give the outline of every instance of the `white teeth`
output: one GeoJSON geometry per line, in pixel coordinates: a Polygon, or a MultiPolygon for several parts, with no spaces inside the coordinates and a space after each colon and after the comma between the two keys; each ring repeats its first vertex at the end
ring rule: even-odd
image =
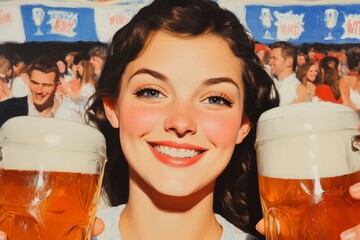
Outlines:
{"type": "Polygon", "coordinates": [[[198,151],[186,149],[182,149],[172,148],[165,146],[154,146],[155,150],[163,154],[173,157],[187,158],[194,157],[200,154],[200,152],[198,151]]]}

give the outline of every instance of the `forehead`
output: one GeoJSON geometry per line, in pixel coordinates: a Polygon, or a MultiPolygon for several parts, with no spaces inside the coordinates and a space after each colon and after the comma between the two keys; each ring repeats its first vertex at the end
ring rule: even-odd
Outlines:
{"type": "Polygon", "coordinates": [[[194,37],[187,37],[175,35],[160,31],[155,33],[151,38],[137,59],[136,59],[128,65],[127,70],[134,71],[139,68],[147,68],[161,72],[168,76],[177,78],[188,79],[206,79],[216,77],[229,77],[241,84],[242,61],[233,54],[227,42],[220,37],[211,34],[194,37]]]}
{"type": "Polygon", "coordinates": [[[91,56],[90,59],[97,60],[103,60],[98,56],[91,56]]]}
{"type": "Polygon", "coordinates": [[[30,80],[35,81],[39,83],[51,83],[49,84],[55,83],[56,74],[53,72],[45,73],[38,70],[33,70],[31,73],[30,80]]]}
{"type": "Polygon", "coordinates": [[[280,48],[275,48],[271,50],[271,55],[274,56],[278,57],[282,57],[282,49],[280,48]]]}
{"type": "Polygon", "coordinates": [[[318,69],[318,64],[314,63],[316,64],[311,65],[310,68],[311,70],[315,70],[318,69]]]}

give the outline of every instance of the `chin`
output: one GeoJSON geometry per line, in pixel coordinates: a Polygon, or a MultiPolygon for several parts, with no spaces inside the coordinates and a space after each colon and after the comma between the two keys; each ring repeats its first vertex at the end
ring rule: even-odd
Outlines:
{"type": "Polygon", "coordinates": [[[203,195],[207,195],[208,193],[212,193],[214,189],[214,185],[212,183],[206,184],[205,183],[193,184],[188,182],[170,181],[165,182],[167,183],[157,184],[155,190],[161,194],[165,195],[166,196],[180,198],[190,198],[196,196],[203,195]]]}
{"type": "Polygon", "coordinates": [[[161,184],[157,184],[156,188],[154,185],[154,189],[158,192],[164,195],[172,196],[177,197],[182,197],[190,195],[197,190],[196,189],[196,188],[184,183],[172,181],[168,181],[161,184]]]}

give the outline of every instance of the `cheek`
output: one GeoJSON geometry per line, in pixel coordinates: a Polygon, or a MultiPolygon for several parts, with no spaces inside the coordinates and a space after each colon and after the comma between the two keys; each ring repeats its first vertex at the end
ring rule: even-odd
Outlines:
{"type": "Polygon", "coordinates": [[[137,136],[142,135],[151,131],[154,127],[160,121],[161,117],[161,111],[152,108],[136,105],[138,104],[128,104],[121,106],[119,115],[120,117],[120,127],[123,133],[127,132],[128,133],[132,133],[137,136]]]}
{"type": "Polygon", "coordinates": [[[199,118],[200,120],[198,124],[202,127],[209,140],[214,144],[218,146],[224,146],[235,145],[237,136],[241,123],[241,112],[236,115],[234,114],[232,115],[214,114],[210,116],[206,116],[204,115],[199,118]]]}

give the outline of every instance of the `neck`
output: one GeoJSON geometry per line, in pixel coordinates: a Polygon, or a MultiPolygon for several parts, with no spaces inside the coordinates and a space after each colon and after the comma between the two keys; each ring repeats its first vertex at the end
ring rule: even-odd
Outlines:
{"type": "Polygon", "coordinates": [[[279,74],[277,75],[277,79],[280,81],[293,74],[294,73],[292,69],[289,68],[284,70],[279,74]]]}
{"type": "Polygon", "coordinates": [[[314,84],[314,81],[307,79],[307,83],[310,84],[314,84]]]}
{"type": "Polygon", "coordinates": [[[152,239],[161,240],[170,239],[174,240],[181,239],[197,240],[202,239],[220,239],[222,231],[221,227],[216,220],[213,211],[213,198],[214,182],[191,195],[178,197],[165,195],[158,192],[145,183],[131,177],[130,182],[130,188],[128,204],[121,216],[120,227],[123,239],[131,240],[140,239],[152,239]]]}
{"type": "Polygon", "coordinates": [[[40,117],[52,117],[53,112],[52,112],[54,104],[54,100],[53,100],[48,104],[42,105],[38,105],[34,104],[35,108],[38,113],[40,117]]]}

